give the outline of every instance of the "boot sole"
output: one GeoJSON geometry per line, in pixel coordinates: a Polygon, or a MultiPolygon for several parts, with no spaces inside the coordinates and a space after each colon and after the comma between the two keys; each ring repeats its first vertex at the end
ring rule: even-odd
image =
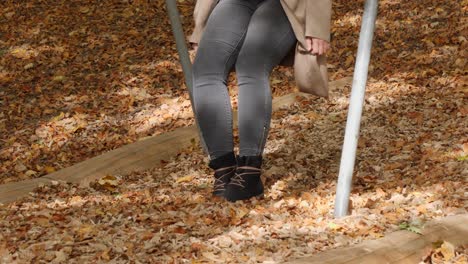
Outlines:
{"type": "Polygon", "coordinates": [[[228,197],[224,197],[227,201],[231,202],[242,201],[248,200],[252,198],[263,199],[264,197],[264,193],[262,193],[257,195],[256,195],[243,199],[232,200],[227,198],[228,197]]]}

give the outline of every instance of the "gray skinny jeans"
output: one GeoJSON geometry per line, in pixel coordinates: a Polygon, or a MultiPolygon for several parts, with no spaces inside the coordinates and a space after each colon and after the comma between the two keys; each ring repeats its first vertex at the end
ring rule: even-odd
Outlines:
{"type": "Polygon", "coordinates": [[[270,126],[272,107],[272,98],[269,81],[271,71],[287,54],[297,41],[291,26],[279,0],[220,0],[210,15],[203,33],[193,65],[193,96],[195,115],[199,124],[202,136],[206,144],[211,160],[234,150],[232,116],[230,99],[226,85],[230,70],[235,66],[238,83],[238,103],[239,155],[244,156],[262,155],[270,126]]]}

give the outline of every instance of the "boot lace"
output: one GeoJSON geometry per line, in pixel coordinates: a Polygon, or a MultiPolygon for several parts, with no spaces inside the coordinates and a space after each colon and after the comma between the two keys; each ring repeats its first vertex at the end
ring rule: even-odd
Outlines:
{"type": "Polygon", "coordinates": [[[223,178],[230,174],[236,167],[236,165],[228,167],[226,167],[215,170],[215,173],[229,169],[231,169],[220,176],[215,178],[214,187],[214,191],[221,191],[225,190],[224,185],[225,187],[225,181],[224,183],[223,178]]]}
{"type": "Polygon", "coordinates": [[[246,172],[240,173],[240,174],[236,172],[234,176],[231,179],[231,180],[230,184],[236,185],[242,187],[240,188],[245,188],[244,182],[245,184],[245,179],[241,176],[245,175],[252,174],[258,174],[261,170],[262,169],[250,166],[241,166],[237,168],[240,169],[244,169],[255,170],[252,172],[246,172]]]}

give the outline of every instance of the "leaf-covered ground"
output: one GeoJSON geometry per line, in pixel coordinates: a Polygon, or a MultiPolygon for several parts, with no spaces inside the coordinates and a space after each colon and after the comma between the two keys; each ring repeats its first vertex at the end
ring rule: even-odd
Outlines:
{"type": "MultiPolygon", "coordinates": [[[[449,215],[466,213],[466,162],[461,158],[462,152],[456,148],[459,139],[455,137],[444,137],[446,130],[439,122],[452,116],[453,125],[459,125],[462,120],[453,112],[434,111],[434,101],[416,103],[420,93],[406,93],[406,100],[395,100],[394,88],[383,92],[375,80],[372,86],[376,91],[367,107],[352,197],[352,215],[338,220],[332,217],[335,186],[345,114],[344,97],[336,96],[331,107],[319,100],[305,99],[276,113],[272,122],[272,131],[265,150],[264,180],[267,189],[265,199],[233,203],[211,198],[211,171],[206,165],[207,161],[198,145],[185,149],[161,168],[124,175],[110,175],[93,184],[93,188],[82,188],[61,183],[40,188],[30,196],[10,205],[0,206],[0,256],[6,261],[34,262],[45,261],[77,263],[113,260],[117,262],[166,263],[274,263],[309,255],[325,250],[383,236],[387,233],[402,228],[417,232],[426,221],[449,215]],[[390,107],[399,120],[384,119],[382,113],[390,107]],[[408,114],[405,109],[418,108],[424,115],[408,114]]],[[[438,97],[437,103],[444,108],[459,101],[452,95],[450,100],[438,97]]],[[[454,255],[452,257],[467,261],[466,255],[454,255]]]]}
{"type": "MultiPolygon", "coordinates": [[[[332,218],[334,192],[344,131],[350,87],[331,91],[331,100],[308,97],[275,113],[265,151],[264,179],[266,186],[266,199],[233,204],[210,198],[211,174],[199,145],[188,148],[160,168],[123,175],[111,175],[87,189],[63,183],[40,188],[30,196],[12,204],[0,206],[0,261],[75,263],[102,261],[167,263],[172,261],[191,262],[275,263],[378,237],[402,227],[417,230],[426,220],[467,212],[466,189],[468,143],[466,83],[467,33],[467,1],[381,1],[375,36],[356,164],[351,216],[338,220],[332,218]]],[[[0,19],[0,183],[38,177],[145,137],[193,124],[190,104],[162,1],[2,1],[0,19]]],[[[334,1],[332,52],[329,57],[331,80],[352,75],[363,1],[334,1]]],[[[281,96],[295,90],[291,69],[281,68],[272,75],[273,96],[281,96]]],[[[179,3],[187,34],[191,31],[192,0],[179,3]]],[[[235,79],[232,75],[229,83],[233,106],[237,106],[235,79]]],[[[466,253],[452,258],[466,260],[466,253]]]]}
{"type": "MultiPolygon", "coordinates": [[[[177,54],[164,7],[164,1],[50,1],[2,1],[0,20],[0,183],[15,181],[41,176],[137,140],[142,137],[159,134],[177,127],[194,124],[188,94],[183,82],[183,75],[177,61],[177,54]]],[[[381,1],[378,24],[375,36],[370,76],[389,85],[410,85],[427,91],[419,100],[431,100],[434,91],[441,91],[448,96],[457,85],[461,85],[466,71],[466,2],[425,1],[381,1]]],[[[362,1],[334,1],[333,33],[334,39],[330,56],[330,80],[352,75],[362,9],[362,1]]],[[[272,76],[273,97],[294,91],[291,69],[281,69],[272,76]]],[[[179,4],[187,35],[192,29],[193,1],[184,1],[179,4]]],[[[236,106],[235,78],[231,78],[230,84],[233,106],[236,106]]],[[[462,115],[466,115],[466,106],[456,106],[462,115]]]]}

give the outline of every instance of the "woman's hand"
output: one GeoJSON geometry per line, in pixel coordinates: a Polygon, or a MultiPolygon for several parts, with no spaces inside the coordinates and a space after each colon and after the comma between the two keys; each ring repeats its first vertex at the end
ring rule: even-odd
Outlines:
{"type": "Polygon", "coordinates": [[[191,62],[193,63],[195,58],[198,47],[198,43],[191,43],[191,49],[188,50],[190,51],[188,51],[191,62]]]}
{"type": "Polygon", "coordinates": [[[321,39],[308,36],[306,36],[306,43],[307,47],[306,47],[308,51],[315,55],[321,55],[326,53],[329,49],[329,43],[326,41],[321,39]]]}
{"type": "Polygon", "coordinates": [[[192,48],[194,51],[194,53],[196,53],[198,48],[198,43],[192,43],[192,48]]]}

